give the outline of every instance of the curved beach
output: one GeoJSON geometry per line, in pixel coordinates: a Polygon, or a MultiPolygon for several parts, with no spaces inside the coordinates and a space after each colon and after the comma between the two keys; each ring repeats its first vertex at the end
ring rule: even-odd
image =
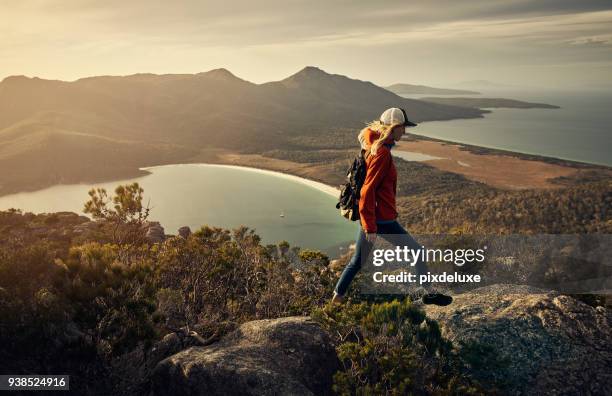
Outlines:
{"type": "Polygon", "coordinates": [[[166,167],[187,166],[197,166],[216,167],[231,168],[254,172],[262,174],[266,174],[298,182],[300,183],[316,189],[334,197],[338,197],[340,191],[333,187],[323,183],[304,178],[294,175],[281,172],[258,168],[245,166],[220,164],[200,163],[183,163],[179,164],[170,164],[147,167],[140,168],[138,169],[146,171],[153,169],[166,167]]]}

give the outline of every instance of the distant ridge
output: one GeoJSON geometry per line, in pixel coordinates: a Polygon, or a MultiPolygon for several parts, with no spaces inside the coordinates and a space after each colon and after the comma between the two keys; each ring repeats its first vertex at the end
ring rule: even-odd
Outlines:
{"type": "Polygon", "coordinates": [[[417,85],[398,83],[385,87],[386,89],[399,95],[406,94],[449,95],[477,95],[481,94],[480,92],[467,90],[454,89],[438,88],[421,85],[417,85]]]}
{"type": "Polygon", "coordinates": [[[510,99],[498,98],[483,98],[481,97],[477,98],[455,97],[423,97],[419,100],[435,103],[476,108],[509,108],[528,109],[532,108],[553,109],[559,109],[560,107],[555,105],[540,103],[528,102],[510,99]]]}
{"type": "Polygon", "coordinates": [[[477,80],[472,80],[460,82],[452,85],[459,87],[470,88],[474,89],[490,88],[488,89],[495,88],[510,88],[514,87],[513,85],[505,84],[490,81],[488,80],[481,79],[477,80]]]}

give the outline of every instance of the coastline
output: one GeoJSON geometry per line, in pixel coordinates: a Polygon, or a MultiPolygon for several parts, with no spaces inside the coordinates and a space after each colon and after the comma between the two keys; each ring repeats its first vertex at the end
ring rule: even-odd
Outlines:
{"type": "Polygon", "coordinates": [[[270,175],[294,181],[308,186],[325,193],[336,198],[338,197],[340,190],[329,185],[313,180],[304,178],[293,174],[270,170],[269,169],[252,167],[252,166],[235,165],[212,163],[180,163],[176,164],[169,164],[146,167],[139,168],[140,170],[147,171],[157,168],[191,165],[230,168],[243,170],[257,173],[270,175]]]}
{"type": "MultiPolygon", "coordinates": [[[[517,190],[529,188],[561,188],[573,183],[583,176],[590,178],[612,178],[612,167],[602,165],[529,154],[479,146],[433,138],[409,133],[396,148],[404,151],[442,157],[438,159],[416,161],[428,165],[503,189],[510,190],[517,190]],[[497,162],[491,160],[496,157],[510,163],[521,163],[523,171],[528,171],[529,177],[525,179],[521,178],[520,183],[515,180],[497,180],[490,175],[497,172],[497,162]],[[457,158],[449,157],[447,149],[456,150],[457,158]],[[484,171],[485,175],[473,173],[479,168],[484,171]],[[475,162],[465,160],[470,153],[475,162]],[[431,144],[438,144],[438,148],[431,150],[431,144]],[[438,150],[445,147],[444,155],[438,150]],[[561,182],[556,181],[564,178],[571,178],[561,182]],[[525,167],[529,162],[532,166],[525,167]]],[[[28,185],[21,188],[14,185],[9,186],[0,184],[0,197],[22,193],[33,192],[57,185],[76,184],[91,184],[113,182],[146,175],[147,169],[169,165],[194,164],[225,166],[264,172],[305,184],[334,197],[339,195],[339,186],[344,183],[346,169],[350,164],[346,161],[340,159],[330,162],[296,162],[286,159],[273,158],[260,154],[239,153],[221,149],[202,150],[197,155],[185,158],[176,162],[144,166],[117,173],[114,177],[107,174],[103,177],[79,178],[73,181],[65,177],[59,184],[51,180],[28,185]]],[[[515,165],[504,169],[520,170],[515,165]]],[[[349,149],[345,149],[348,154],[353,152],[349,149]]]]}
{"type": "Polygon", "coordinates": [[[439,138],[408,132],[402,141],[406,142],[415,141],[431,141],[446,145],[452,145],[461,146],[461,150],[467,151],[476,154],[485,154],[509,156],[532,161],[536,161],[559,165],[567,167],[585,169],[589,169],[610,170],[612,167],[606,164],[569,159],[559,157],[549,156],[541,154],[535,154],[518,151],[513,151],[497,147],[481,146],[454,140],[446,140],[439,138]]]}

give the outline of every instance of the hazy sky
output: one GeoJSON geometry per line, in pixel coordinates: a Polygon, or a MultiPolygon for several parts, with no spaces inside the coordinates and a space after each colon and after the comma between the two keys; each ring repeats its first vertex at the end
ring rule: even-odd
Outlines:
{"type": "Polygon", "coordinates": [[[257,83],[285,78],[307,65],[317,66],[329,72],[371,81],[382,85],[398,82],[446,85],[467,80],[484,79],[501,83],[540,86],[595,86],[612,84],[612,1],[550,0],[536,1],[514,0],[370,1],[320,1],[306,0],[259,1],[245,0],[222,1],[58,0],[7,0],[0,2],[0,78],[17,74],[67,80],[102,74],[122,75],[142,72],[165,73],[191,73],[224,67],[240,77],[257,83]]]}

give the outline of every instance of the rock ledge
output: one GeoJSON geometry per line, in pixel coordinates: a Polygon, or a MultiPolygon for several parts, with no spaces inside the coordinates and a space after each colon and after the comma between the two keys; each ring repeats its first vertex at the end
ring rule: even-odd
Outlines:
{"type": "Polygon", "coordinates": [[[328,334],[317,324],[308,317],[288,317],[278,319],[253,321],[246,323],[213,345],[202,347],[192,347],[161,361],[154,370],[151,383],[152,395],[180,394],[185,395],[268,395],[272,394],[293,395],[323,395],[331,393],[332,377],[338,366],[335,349],[328,334]]]}
{"type": "Polygon", "coordinates": [[[568,296],[520,285],[503,285],[499,284],[480,288],[454,297],[454,303],[446,307],[429,306],[426,311],[429,317],[438,321],[445,336],[458,345],[462,342],[475,342],[487,346],[499,362],[503,362],[500,367],[484,367],[476,370],[475,374],[484,382],[506,383],[506,390],[511,394],[539,395],[544,394],[605,394],[612,389],[612,314],[604,307],[592,307],[568,296]]]}

